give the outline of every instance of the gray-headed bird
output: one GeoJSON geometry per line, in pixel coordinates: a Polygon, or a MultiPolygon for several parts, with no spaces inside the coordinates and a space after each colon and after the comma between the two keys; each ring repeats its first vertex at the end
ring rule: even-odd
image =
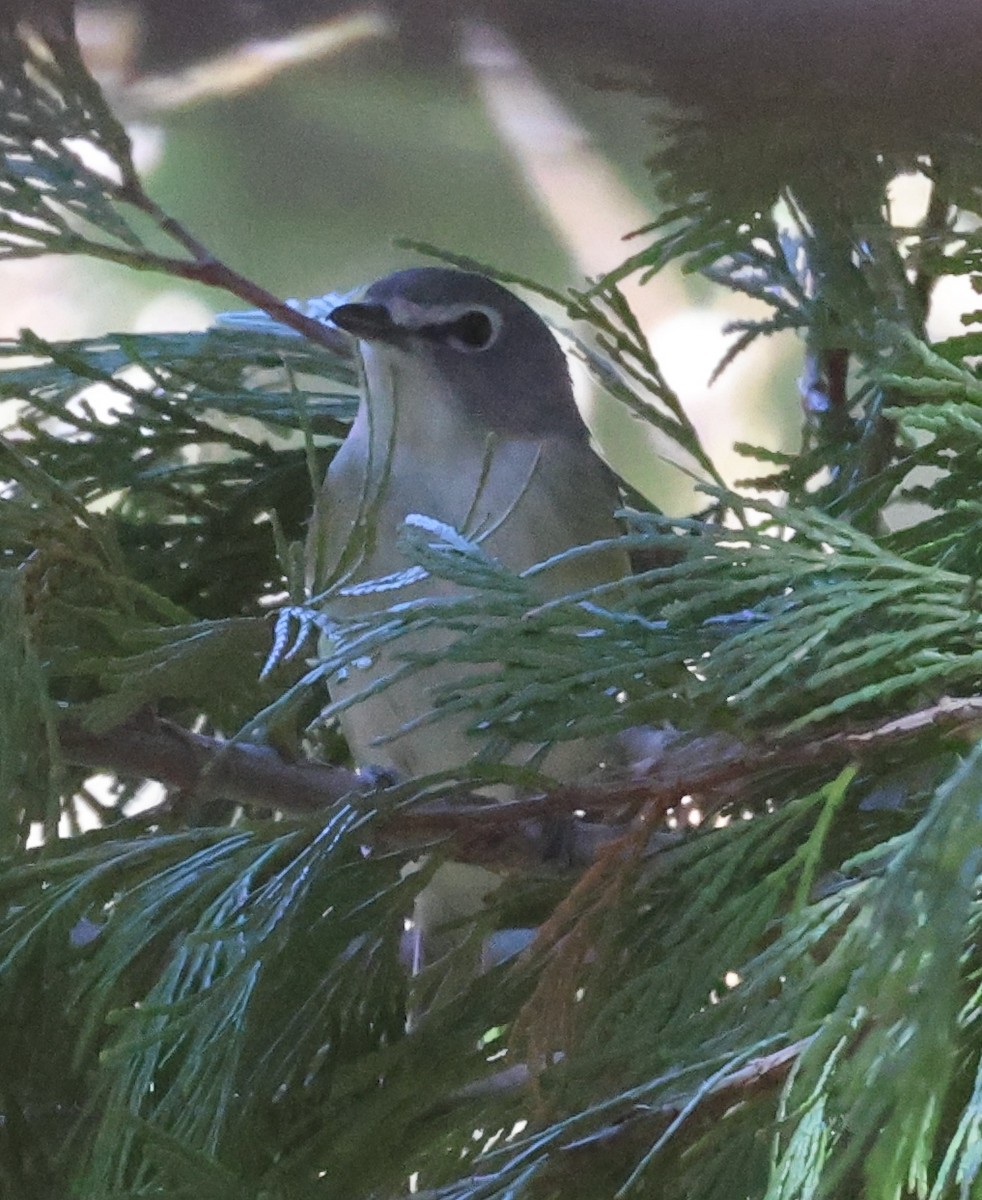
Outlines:
{"type": "MultiPolygon", "coordinates": [[[[479,542],[483,551],[516,573],[573,547],[618,536],[616,478],[591,447],[588,431],[576,407],[565,356],[542,319],[526,304],[487,277],[442,267],[401,270],[371,285],[358,301],[340,304],[329,320],[358,340],[363,386],[355,422],[330,466],[313,516],[308,543],[308,583],[316,601],[333,621],[347,622],[396,600],[462,595],[462,585],[430,576],[399,588],[391,599],[365,581],[402,578],[412,565],[399,532],[413,513],[448,525],[479,542]]],[[[475,711],[430,723],[420,721],[473,665],[445,659],[408,674],[343,710],[340,723],[357,763],[412,777],[461,768],[484,748],[475,711]]],[[[329,684],[333,702],[360,692],[400,667],[407,651],[438,651],[453,635],[434,628],[399,638],[336,675],[329,684]]],[[[629,572],[626,552],[609,547],[559,563],[535,576],[537,595],[544,601],[618,578],[629,572]]],[[[552,777],[574,782],[595,767],[599,752],[594,743],[560,742],[535,761],[552,777]]],[[[471,878],[459,910],[474,909],[474,898],[499,882],[496,876],[478,871],[471,878]]],[[[515,747],[507,761],[522,761],[540,747],[515,747]]],[[[454,900],[442,897],[440,921],[456,910],[454,900]]]]}

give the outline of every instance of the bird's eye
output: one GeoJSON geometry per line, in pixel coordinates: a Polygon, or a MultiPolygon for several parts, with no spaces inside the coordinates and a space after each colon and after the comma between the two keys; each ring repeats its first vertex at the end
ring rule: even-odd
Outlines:
{"type": "Polygon", "coordinates": [[[500,327],[487,312],[480,309],[474,309],[466,312],[442,328],[447,343],[458,349],[470,352],[478,352],[488,349],[495,341],[500,327]]]}

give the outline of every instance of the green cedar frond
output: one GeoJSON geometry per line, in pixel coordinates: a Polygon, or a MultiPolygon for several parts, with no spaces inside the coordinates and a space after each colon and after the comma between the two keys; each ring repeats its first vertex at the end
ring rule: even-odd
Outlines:
{"type": "MultiPolygon", "coordinates": [[[[861,1161],[867,1194],[876,1198],[926,1191],[946,1105],[959,1093],[966,1064],[973,1073],[979,1052],[963,1044],[966,1023],[960,997],[967,970],[975,971],[973,944],[977,883],[981,865],[978,796],[980,752],[978,748],[937,791],[928,810],[872,889],[865,911],[834,950],[824,969],[850,967],[847,988],[806,1054],[789,1097],[792,1119],[797,1102],[806,1110],[821,1102],[829,1135],[825,1158],[837,1145],[840,1152],[824,1189],[861,1161]]],[[[792,1142],[785,1154],[796,1153],[792,1142]]]]}
{"type": "Polygon", "coordinates": [[[0,16],[0,146],[4,152],[0,189],[0,257],[23,257],[48,252],[81,252],[130,255],[136,260],[143,245],[140,235],[122,213],[118,202],[128,189],[139,185],[127,134],[109,109],[83,63],[73,35],[70,4],[39,6],[35,21],[15,2],[0,16]]]}
{"type": "MultiPolygon", "coordinates": [[[[670,1200],[975,1194],[982,1123],[979,752],[928,728],[847,765],[819,753],[858,722],[879,730],[982,687],[979,600],[982,436],[979,313],[964,314],[965,333],[931,344],[924,331],[934,281],[981,272],[982,242],[961,214],[978,214],[978,147],[969,139],[871,149],[860,121],[843,132],[842,159],[811,166],[800,122],[759,158],[725,113],[723,138],[695,114],[677,121],[666,212],[638,236],[648,244],[609,275],[566,293],[492,271],[541,293],[580,325],[573,343],[602,387],[669,439],[707,494],[707,513],[689,518],[628,509],[618,546],[650,557],[636,575],[542,603],[536,577],[564,560],[611,549],[583,546],[517,575],[487,555],[480,539],[419,514],[405,528],[406,571],[359,587],[376,607],[349,623],[328,623],[304,588],[300,548],[315,489],[354,412],[354,374],[313,323],[308,341],[251,331],[0,342],[0,394],[12,413],[0,451],[0,1189],[7,1195],[250,1197],[280,1200],[420,1194],[447,1199],[655,1195],[670,1200]],[[120,815],[141,781],[114,776],[104,797],[61,748],[58,729],[83,722],[111,747],[113,727],[149,709],[186,724],[344,760],[334,706],[326,704],[325,677],[385,648],[395,666],[373,690],[452,658],[461,675],[415,722],[439,738],[441,720],[468,718],[491,746],[613,736],[650,722],[714,763],[714,736],[733,731],[763,760],[692,795],[658,778],[631,780],[630,818],[585,870],[515,871],[449,956],[411,983],[398,953],[405,919],[449,847],[426,844],[427,863],[380,852],[387,816],[421,813],[460,784],[549,788],[548,779],[485,759],[452,775],[399,782],[370,800],[331,801],[307,823],[174,794],[144,816],[120,815]],[[802,332],[804,423],[797,450],[749,450],[766,476],[727,489],[619,287],[675,263],[765,307],[731,327],[737,338],[718,371],[756,338],[789,328],[802,332]],[[890,180],[917,164],[934,189],[922,223],[901,229],[890,216],[890,180]],[[529,949],[477,977],[472,965],[484,940],[521,922],[540,927],[529,949]],[[418,649],[428,629],[449,633],[437,652],[418,649]],[[83,811],[108,828],[81,831],[83,811]]],[[[14,1],[0,15],[0,256],[76,251],[232,287],[251,305],[271,300],[208,253],[144,194],[123,132],[81,64],[61,0],[14,1]],[[154,247],[175,240],[186,257],[171,259],[154,247]]]]}
{"type": "Polygon", "coordinates": [[[975,690],[982,666],[981,628],[972,577],[936,563],[903,556],[848,524],[822,514],[738,499],[761,523],[735,531],[643,513],[631,517],[640,534],[623,540],[626,547],[687,535],[684,560],[543,605],[521,586],[521,581],[458,535],[454,544],[414,541],[415,556],[431,573],[476,590],[458,600],[414,598],[422,585],[413,577],[414,600],[402,604],[387,580],[384,608],[332,633],[332,653],[323,660],[326,672],[346,667],[388,645],[434,624],[458,634],[452,646],[410,653],[392,679],[449,657],[468,664],[505,664],[458,680],[452,695],[437,696],[433,717],[472,708],[485,727],[509,739],[537,741],[619,730],[633,723],[666,719],[748,728],[780,722],[791,732],[855,711],[861,717],[915,706],[922,694],[975,690]]]}

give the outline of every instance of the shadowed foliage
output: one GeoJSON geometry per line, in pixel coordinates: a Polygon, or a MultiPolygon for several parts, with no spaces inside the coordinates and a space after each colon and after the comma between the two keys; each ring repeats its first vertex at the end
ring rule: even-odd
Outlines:
{"type": "MultiPolygon", "coordinates": [[[[632,577],[541,605],[530,581],[489,558],[479,542],[423,516],[405,526],[410,583],[426,572],[467,586],[452,601],[400,603],[398,580],[379,583],[377,610],[333,631],[331,658],[317,656],[324,618],[304,585],[303,538],[315,490],[355,411],[353,367],[329,329],[237,275],[152,203],[133,169],[126,135],[80,62],[66,5],[33,2],[0,13],[0,256],[82,253],[224,287],[280,323],[54,343],[27,332],[0,348],[0,1028],[0,1192],[15,1197],[282,1199],[424,1195],[442,1200],[573,1197],[943,1198],[976,1194],[982,1099],[978,938],[982,763],[973,743],[982,659],[979,595],[982,311],[963,313],[964,333],[931,343],[925,323],[937,281],[980,272],[978,130],[894,127],[822,142],[824,165],[789,153],[744,193],[699,173],[721,134],[696,119],[678,121],[662,187],[670,205],[619,271],[547,297],[591,334],[571,342],[603,389],[669,438],[706,497],[702,512],[668,517],[626,493],[623,542],[639,565],[632,577]],[[435,702],[428,726],[465,711],[498,743],[619,735],[643,725],[633,772],[578,791],[488,760],[451,777],[338,785],[312,813],[270,803],[235,752],[251,746],[270,772],[308,761],[350,765],[324,686],[327,674],[427,624],[454,630],[461,685],[435,702]],[[802,436],[794,454],[746,447],[748,481],[727,488],[653,357],[618,283],[676,261],[767,306],[734,327],[734,355],[757,338],[796,329],[802,354],[802,436]],[[508,870],[509,882],[452,956],[410,981],[399,954],[404,918],[444,854],[508,870]],[[478,803],[460,793],[502,777],[525,785],[545,812],[581,815],[571,861],[542,863],[530,809],[478,803]],[[917,168],[932,186],[918,226],[895,226],[887,192],[898,170],[917,168]],[[532,947],[475,978],[468,966],[485,936],[534,924],[532,947]],[[132,803],[150,777],[173,785],[147,809],[132,803]],[[134,771],[133,744],[143,737],[161,769],[134,771]],[[78,148],[98,147],[105,171],[78,148]]],[[[726,143],[752,177],[759,132],[726,143]]],[[[427,666],[426,654],[405,655],[405,672],[427,666]]]]}

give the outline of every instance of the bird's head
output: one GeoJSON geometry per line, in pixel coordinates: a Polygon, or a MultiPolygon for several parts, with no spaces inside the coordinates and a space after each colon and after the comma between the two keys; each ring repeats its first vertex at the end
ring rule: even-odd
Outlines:
{"type": "Polygon", "coordinates": [[[395,404],[426,403],[429,395],[445,395],[473,424],[505,436],[528,437],[564,436],[585,439],[588,434],[574,402],[565,356],[544,322],[530,307],[500,285],[479,274],[438,267],[402,269],[368,286],[360,301],[342,304],[330,313],[330,320],[391,362],[398,379],[411,381],[411,386],[396,384],[395,404]]]}

